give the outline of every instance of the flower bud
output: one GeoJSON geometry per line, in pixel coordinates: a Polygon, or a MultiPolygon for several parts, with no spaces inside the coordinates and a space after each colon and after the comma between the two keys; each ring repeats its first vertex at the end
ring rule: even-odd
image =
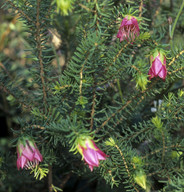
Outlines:
{"type": "Polygon", "coordinates": [[[168,17],[168,22],[170,26],[172,23],[172,17],[168,17]]]}
{"type": "Polygon", "coordinates": [[[57,7],[57,11],[60,12],[61,10],[61,14],[65,16],[68,15],[68,12],[71,11],[72,7],[72,4],[73,0],[56,0],[57,7]]]}
{"type": "Polygon", "coordinates": [[[149,82],[147,78],[147,75],[145,75],[142,73],[137,73],[136,82],[136,86],[137,88],[141,88],[142,90],[142,91],[146,89],[147,83],[149,82]]]}
{"type": "Polygon", "coordinates": [[[137,171],[134,175],[134,179],[136,183],[144,189],[146,190],[147,186],[146,183],[146,179],[147,181],[146,175],[143,170],[139,170],[141,171],[137,171]]]}

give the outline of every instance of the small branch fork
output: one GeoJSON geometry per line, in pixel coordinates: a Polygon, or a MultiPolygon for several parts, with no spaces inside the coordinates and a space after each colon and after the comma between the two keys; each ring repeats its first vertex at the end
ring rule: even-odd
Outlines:
{"type": "Polygon", "coordinates": [[[41,0],[37,0],[37,8],[36,13],[37,11],[36,20],[36,39],[38,52],[38,56],[40,67],[40,73],[42,85],[43,93],[43,100],[46,105],[46,96],[47,98],[45,84],[44,73],[44,69],[42,57],[42,48],[41,43],[40,28],[40,19],[39,21],[40,13],[40,4],[41,0]]]}

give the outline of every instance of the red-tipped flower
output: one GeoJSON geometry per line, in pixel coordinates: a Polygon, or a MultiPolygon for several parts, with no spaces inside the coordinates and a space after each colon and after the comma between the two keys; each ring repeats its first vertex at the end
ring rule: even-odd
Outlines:
{"type": "Polygon", "coordinates": [[[132,16],[128,15],[126,15],[124,19],[122,20],[117,36],[118,39],[119,37],[120,41],[120,42],[126,39],[128,41],[134,41],[135,37],[138,36],[139,36],[139,26],[136,18],[132,16]]]}
{"type": "Polygon", "coordinates": [[[43,161],[43,158],[36,145],[33,140],[27,137],[19,140],[17,146],[17,152],[18,156],[17,161],[17,165],[18,171],[21,167],[22,169],[24,168],[29,169],[34,167],[39,164],[39,162],[43,161]]]}
{"type": "Polygon", "coordinates": [[[80,139],[78,144],[77,147],[77,148],[79,152],[82,156],[82,159],[84,159],[84,161],[88,164],[91,171],[93,171],[93,168],[94,166],[97,167],[99,166],[99,160],[106,160],[106,157],[109,157],[97,147],[93,140],[92,140],[88,137],[87,136],[84,140],[84,138],[80,139]]]}
{"type": "Polygon", "coordinates": [[[161,79],[165,80],[165,79],[167,75],[166,62],[166,58],[163,52],[164,51],[160,51],[156,50],[154,54],[153,55],[152,57],[151,55],[151,62],[152,64],[148,74],[149,76],[149,81],[152,78],[159,76],[161,79]]]}

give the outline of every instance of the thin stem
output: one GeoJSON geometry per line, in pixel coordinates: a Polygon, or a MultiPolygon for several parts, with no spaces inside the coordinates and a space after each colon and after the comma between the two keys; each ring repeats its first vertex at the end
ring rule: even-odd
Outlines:
{"type": "Polygon", "coordinates": [[[114,58],[112,63],[108,65],[110,66],[106,67],[108,68],[104,70],[107,71],[108,71],[110,67],[111,65],[112,67],[113,63],[115,63],[118,58],[121,54],[121,53],[125,48],[126,50],[126,47],[130,44],[132,43],[129,42],[122,47],[114,58]]]}
{"type": "MultiPolygon", "coordinates": [[[[124,165],[127,172],[129,178],[131,178],[131,174],[129,170],[128,165],[126,161],[122,151],[121,150],[118,145],[115,145],[115,146],[119,152],[123,160],[124,165]]],[[[136,191],[139,192],[139,191],[136,187],[134,183],[132,183],[133,186],[136,191]]]]}
{"type": "Polygon", "coordinates": [[[143,0],[141,0],[139,8],[139,13],[140,11],[139,16],[140,18],[142,15],[143,4],[143,0]]]}
{"type": "Polygon", "coordinates": [[[42,58],[42,50],[41,41],[40,30],[41,32],[40,25],[40,19],[39,21],[40,13],[40,4],[41,0],[37,0],[37,9],[36,22],[36,26],[37,30],[36,35],[37,46],[38,52],[38,56],[40,67],[40,75],[42,84],[43,94],[43,100],[46,105],[46,96],[47,98],[45,85],[44,72],[44,68],[42,58]]]}
{"type": "Polygon", "coordinates": [[[171,35],[172,27],[170,23],[169,26],[169,38],[172,39],[172,33],[171,35]]]}
{"type": "Polygon", "coordinates": [[[49,169],[48,178],[48,184],[49,192],[52,192],[53,191],[52,184],[52,167],[53,166],[49,165],[49,169]]]}
{"type": "Polygon", "coordinates": [[[94,118],[95,110],[96,100],[95,102],[96,98],[96,97],[95,88],[93,91],[92,107],[91,114],[90,129],[91,131],[93,128],[94,118]]]}
{"type": "Polygon", "coordinates": [[[167,65],[170,66],[175,62],[175,61],[178,57],[184,53],[184,50],[181,51],[181,52],[174,57],[173,58],[169,64],[167,65]]]}
{"type": "Polygon", "coordinates": [[[12,4],[12,2],[8,0],[7,3],[9,4],[15,9],[24,17],[31,23],[34,23],[35,25],[35,21],[34,21],[26,14],[20,9],[18,8],[20,7],[16,7],[14,4],[13,2],[12,4]]]}
{"type": "Polygon", "coordinates": [[[123,99],[123,96],[121,88],[119,79],[117,79],[117,83],[119,94],[123,105],[124,102],[123,99]]]}
{"type": "Polygon", "coordinates": [[[182,4],[176,18],[174,22],[173,27],[171,33],[171,39],[173,39],[174,30],[175,30],[177,22],[181,13],[184,6],[184,0],[183,0],[182,4]]]}
{"type": "Polygon", "coordinates": [[[163,146],[162,155],[162,163],[164,161],[165,151],[165,137],[163,131],[161,131],[162,139],[163,146]]]}
{"type": "Polygon", "coordinates": [[[87,61],[89,54],[90,53],[88,53],[85,59],[85,62],[84,62],[80,71],[80,80],[79,93],[81,97],[82,95],[82,91],[83,77],[83,73],[84,67],[87,62],[87,61]]]}

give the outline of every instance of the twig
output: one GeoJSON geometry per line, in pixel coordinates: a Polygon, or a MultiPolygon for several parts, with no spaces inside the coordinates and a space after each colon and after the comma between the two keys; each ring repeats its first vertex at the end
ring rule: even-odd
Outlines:
{"type": "Polygon", "coordinates": [[[95,11],[90,9],[84,5],[80,3],[78,5],[84,9],[91,12],[95,12],[95,11]]]}
{"type": "MultiPolygon", "coordinates": [[[[126,170],[128,174],[128,176],[131,180],[131,175],[126,161],[122,151],[120,149],[118,145],[115,145],[115,146],[119,152],[123,160],[124,165],[126,170]]],[[[136,188],[134,183],[132,183],[133,186],[136,191],[138,192],[140,191],[136,188]]]]}
{"type": "Polygon", "coordinates": [[[139,16],[140,18],[142,15],[143,4],[143,0],[141,0],[141,2],[139,8],[139,13],[140,11],[139,16]]]}
{"type": "Polygon", "coordinates": [[[71,171],[70,173],[66,175],[64,179],[63,178],[61,185],[60,183],[60,188],[63,189],[64,187],[64,186],[70,178],[72,175],[71,171]]]}
{"type": "Polygon", "coordinates": [[[83,73],[84,65],[83,63],[80,73],[80,83],[79,90],[79,94],[82,95],[82,89],[83,77],[83,73]]]}
{"type": "MultiPolygon", "coordinates": [[[[96,98],[96,92],[95,91],[96,87],[96,83],[94,83],[93,92],[92,108],[91,111],[91,116],[90,129],[91,131],[93,128],[94,116],[95,112],[96,98]]],[[[95,81],[94,75],[93,78],[95,81]]]]}
{"type": "Polygon", "coordinates": [[[47,167],[49,168],[48,179],[48,184],[49,192],[52,192],[53,191],[52,184],[53,180],[52,182],[52,166],[50,165],[47,167]]]}
{"type": "Polygon", "coordinates": [[[162,155],[162,163],[164,161],[165,151],[165,137],[163,131],[161,131],[162,139],[163,146],[162,155]]]}
{"type": "Polygon", "coordinates": [[[85,62],[84,62],[80,71],[80,80],[79,93],[81,97],[82,95],[82,91],[83,77],[83,73],[84,67],[87,62],[87,61],[89,54],[90,53],[88,53],[85,59],[85,62]]]}
{"type": "Polygon", "coordinates": [[[44,68],[42,58],[42,49],[41,44],[40,29],[40,23],[39,19],[40,15],[40,4],[41,0],[37,0],[37,8],[36,12],[37,10],[36,21],[36,36],[37,46],[38,52],[38,56],[40,67],[40,73],[42,85],[43,91],[43,100],[46,105],[46,99],[47,95],[46,94],[45,82],[44,75],[44,68]]]}
{"type": "Polygon", "coordinates": [[[172,75],[170,74],[175,73],[184,69],[184,67],[181,67],[171,72],[168,72],[169,75],[172,75]]]}
{"type": "Polygon", "coordinates": [[[35,24],[35,21],[34,21],[20,9],[14,5],[11,1],[7,0],[6,2],[8,3],[21,14],[23,15],[21,16],[23,16],[30,22],[35,24]]]}
{"type": "Polygon", "coordinates": [[[121,88],[120,81],[121,80],[117,79],[117,83],[119,94],[123,105],[124,102],[123,97],[123,96],[121,88]]]}
{"type": "Polygon", "coordinates": [[[94,118],[95,109],[96,101],[95,102],[96,98],[95,88],[93,91],[92,107],[91,114],[90,130],[92,130],[93,126],[94,118]]]}
{"type": "MultiPolygon", "coordinates": [[[[169,68],[176,60],[176,59],[184,53],[184,50],[181,51],[181,52],[174,57],[168,65],[168,70],[169,68]]],[[[184,67],[183,66],[171,72],[168,72],[169,75],[173,73],[175,73],[183,69],[184,67]]]]}
{"type": "Polygon", "coordinates": [[[24,129],[30,128],[34,128],[44,130],[45,128],[45,127],[38,125],[32,125],[24,127],[24,129]]]}
{"type": "Polygon", "coordinates": [[[115,62],[120,55],[121,53],[131,42],[129,42],[123,46],[116,55],[113,60],[113,63],[110,64],[106,70],[107,72],[109,68],[114,62],[115,62]]]}
{"type": "Polygon", "coordinates": [[[125,139],[122,140],[122,142],[127,141],[125,140],[129,140],[134,137],[138,136],[138,135],[147,131],[151,129],[152,128],[147,128],[145,129],[140,131],[135,133],[135,134],[130,136],[125,139]]]}
{"type": "Polygon", "coordinates": [[[184,50],[183,50],[178,54],[176,55],[168,65],[169,67],[174,61],[175,63],[175,61],[178,57],[184,53],[184,50]]]}
{"type": "Polygon", "coordinates": [[[131,67],[135,69],[140,75],[141,73],[141,72],[136,66],[132,65],[131,67]]]}
{"type": "MultiPolygon", "coordinates": [[[[162,148],[160,149],[158,149],[142,157],[142,159],[144,159],[151,155],[153,155],[162,151],[164,149],[162,148]]],[[[166,145],[165,150],[166,153],[167,149],[172,148],[184,148],[184,147],[180,146],[182,145],[177,144],[176,145],[172,145],[167,147],[166,145]]]]}

